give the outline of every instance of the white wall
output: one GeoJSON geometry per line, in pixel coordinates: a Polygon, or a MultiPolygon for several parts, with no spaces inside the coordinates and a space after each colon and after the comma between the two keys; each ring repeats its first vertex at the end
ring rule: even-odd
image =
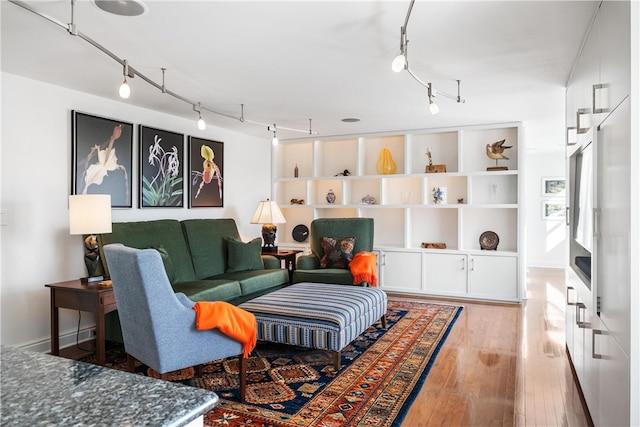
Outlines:
{"type": "MultiPolygon", "coordinates": [[[[525,204],[527,219],[527,266],[565,268],[567,256],[567,229],[565,220],[555,220],[551,221],[542,219],[542,202],[551,198],[542,196],[542,180],[546,177],[565,177],[565,152],[560,150],[553,151],[541,150],[530,150],[526,156],[527,169],[526,188],[527,198],[525,204]]],[[[564,203],[565,193],[559,197],[560,202],[564,203]]]]}
{"type": "MultiPolygon", "coordinates": [[[[48,350],[50,331],[49,291],[44,284],[79,278],[86,275],[81,236],[69,236],[67,199],[71,180],[71,109],[116,119],[224,142],[224,208],[172,209],[113,209],[113,222],[167,218],[234,218],[244,240],[260,236],[260,226],[248,224],[259,200],[270,197],[270,139],[261,139],[210,126],[204,131],[199,131],[194,120],[187,120],[27,79],[2,72],[2,126],[0,183],[1,187],[1,236],[0,299],[1,343],[5,345],[26,346],[40,350],[48,350]]],[[[64,336],[61,343],[74,342],[79,313],[62,309],[60,329],[64,336]]],[[[134,130],[133,206],[137,206],[137,139],[134,130]]],[[[82,329],[94,323],[92,317],[83,312],[82,329]]]]}

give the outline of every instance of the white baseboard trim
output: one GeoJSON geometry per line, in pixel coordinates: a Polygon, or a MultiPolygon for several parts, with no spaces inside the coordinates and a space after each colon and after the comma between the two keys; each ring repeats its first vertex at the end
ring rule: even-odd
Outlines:
{"type": "MultiPolygon", "coordinates": [[[[59,338],[60,349],[76,345],[76,335],[78,343],[81,343],[95,339],[95,326],[91,326],[80,330],[78,335],[76,331],[62,334],[59,338]]],[[[49,339],[21,346],[22,349],[32,351],[43,353],[50,353],[51,349],[51,340],[49,339]]]]}

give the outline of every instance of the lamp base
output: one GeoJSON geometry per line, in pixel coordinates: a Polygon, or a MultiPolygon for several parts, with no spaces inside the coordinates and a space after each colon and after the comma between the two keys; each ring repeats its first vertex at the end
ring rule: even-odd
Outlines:
{"type": "Polygon", "coordinates": [[[278,251],[278,247],[276,246],[263,246],[262,248],[262,252],[265,253],[277,253],[278,251]]]}

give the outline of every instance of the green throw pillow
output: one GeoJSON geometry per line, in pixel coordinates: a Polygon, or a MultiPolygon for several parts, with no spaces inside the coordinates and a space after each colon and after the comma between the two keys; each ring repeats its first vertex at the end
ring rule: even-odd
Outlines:
{"type": "Polygon", "coordinates": [[[160,253],[169,282],[173,284],[175,277],[175,270],[173,264],[169,255],[165,248],[161,244],[161,246],[154,248],[160,253]]]}
{"type": "Polygon", "coordinates": [[[325,253],[320,262],[320,268],[330,268],[349,269],[349,264],[353,259],[353,253],[356,237],[349,237],[342,239],[331,237],[323,237],[320,243],[325,253]]]}
{"type": "Polygon", "coordinates": [[[246,243],[237,240],[233,238],[228,238],[228,267],[226,272],[230,273],[251,270],[260,270],[265,268],[261,257],[261,251],[262,239],[258,237],[246,243]]]}

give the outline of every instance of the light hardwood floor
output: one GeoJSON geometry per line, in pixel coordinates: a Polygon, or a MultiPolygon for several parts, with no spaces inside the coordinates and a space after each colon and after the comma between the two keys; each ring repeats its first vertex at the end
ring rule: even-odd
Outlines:
{"type": "MultiPolygon", "coordinates": [[[[563,270],[532,268],[527,271],[527,300],[521,305],[490,304],[450,301],[465,307],[440,352],[416,400],[410,409],[403,423],[402,427],[425,426],[588,426],[589,422],[583,410],[579,394],[574,382],[566,351],[564,333],[564,317],[565,299],[563,270]]],[[[432,300],[439,303],[447,300],[432,300]]]]}

